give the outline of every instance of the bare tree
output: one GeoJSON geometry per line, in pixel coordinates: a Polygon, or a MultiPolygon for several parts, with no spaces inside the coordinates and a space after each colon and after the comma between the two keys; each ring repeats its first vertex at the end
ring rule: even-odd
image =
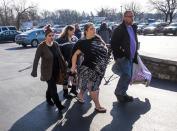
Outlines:
{"type": "Polygon", "coordinates": [[[11,6],[11,1],[4,0],[0,0],[1,5],[0,3],[1,7],[0,5],[0,24],[3,25],[8,25],[12,24],[13,20],[13,16],[14,18],[13,13],[13,12],[10,6],[11,6]]]}
{"type": "Polygon", "coordinates": [[[137,15],[141,13],[141,6],[137,3],[132,1],[132,2],[129,3],[124,5],[124,9],[126,10],[130,10],[133,11],[135,17],[135,19],[137,15]]]}
{"type": "Polygon", "coordinates": [[[105,17],[109,20],[112,21],[116,21],[118,18],[118,14],[116,9],[104,8],[99,9],[101,10],[97,10],[97,16],[101,17],[105,17]]]}
{"type": "Polygon", "coordinates": [[[168,17],[170,18],[170,22],[172,22],[174,16],[176,12],[175,12],[177,8],[177,0],[149,0],[150,4],[152,4],[154,9],[161,12],[165,15],[165,19],[166,23],[168,21],[168,17]]]}
{"type": "Polygon", "coordinates": [[[31,10],[33,10],[38,7],[32,4],[28,5],[27,6],[27,1],[25,0],[21,0],[17,1],[17,0],[16,1],[14,0],[13,3],[14,10],[16,11],[16,25],[17,29],[19,29],[22,21],[24,19],[28,19],[29,17],[28,18],[30,11],[31,10]]]}
{"type": "Polygon", "coordinates": [[[169,12],[170,22],[171,23],[176,13],[177,5],[177,0],[168,0],[168,8],[169,12]]]}
{"type": "Polygon", "coordinates": [[[51,15],[53,13],[47,10],[43,10],[43,12],[42,10],[40,14],[43,19],[48,19],[51,15]]]}

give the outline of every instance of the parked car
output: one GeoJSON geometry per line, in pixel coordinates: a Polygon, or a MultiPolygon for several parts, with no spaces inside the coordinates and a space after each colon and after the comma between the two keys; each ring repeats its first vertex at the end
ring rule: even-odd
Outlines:
{"type": "Polygon", "coordinates": [[[164,26],[163,34],[165,35],[170,34],[177,35],[177,23],[171,23],[171,24],[165,27],[164,26]]]}
{"type": "Polygon", "coordinates": [[[17,30],[15,26],[0,26],[0,33],[7,30],[15,30],[16,31],[17,30]]]}
{"type": "Polygon", "coordinates": [[[37,47],[39,43],[43,41],[45,38],[45,34],[43,29],[34,29],[32,30],[31,30],[24,32],[20,34],[15,37],[15,42],[18,44],[23,46],[24,47],[28,46],[26,45],[31,45],[33,47],[37,47]]]}
{"type": "Polygon", "coordinates": [[[16,35],[20,34],[20,32],[15,30],[3,30],[5,31],[1,31],[0,34],[0,42],[11,41],[15,42],[15,39],[16,35]]]}
{"type": "Polygon", "coordinates": [[[169,24],[166,22],[155,22],[153,23],[152,23],[147,26],[143,29],[143,35],[149,34],[153,34],[156,35],[160,33],[163,33],[163,28],[169,24]]]}
{"type": "Polygon", "coordinates": [[[54,25],[52,28],[54,32],[55,33],[60,34],[64,28],[66,26],[64,25],[54,25]]]}
{"type": "Polygon", "coordinates": [[[138,35],[143,34],[143,29],[149,24],[147,23],[140,23],[136,26],[138,26],[137,30],[137,34],[140,34],[138,35]]]}

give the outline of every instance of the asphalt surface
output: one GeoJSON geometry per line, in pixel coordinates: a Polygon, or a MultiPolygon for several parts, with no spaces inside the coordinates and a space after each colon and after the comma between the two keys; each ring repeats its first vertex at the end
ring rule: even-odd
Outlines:
{"type": "MultiPolygon", "coordinates": [[[[0,44],[0,117],[0,131],[42,131],[46,130],[53,131],[68,131],[72,130],[79,131],[177,131],[177,83],[175,83],[168,81],[153,79],[149,87],[146,87],[141,84],[129,86],[128,94],[134,96],[134,102],[126,104],[121,104],[117,103],[116,99],[113,92],[114,92],[119,77],[115,75],[112,76],[111,66],[113,61],[108,65],[107,71],[100,87],[100,102],[107,110],[107,112],[103,114],[94,113],[94,105],[88,93],[85,94],[85,104],[79,104],[75,98],[71,100],[64,100],[62,96],[62,86],[58,85],[58,93],[62,102],[66,107],[62,114],[57,111],[55,107],[49,107],[45,101],[45,93],[47,85],[46,83],[39,80],[39,72],[37,79],[30,76],[31,69],[30,67],[33,61],[34,55],[36,48],[26,47],[28,48],[23,48],[13,43],[7,43],[3,44],[0,44]],[[109,80],[110,76],[112,77],[106,86],[105,84],[105,80],[109,80]]],[[[152,36],[140,36],[141,46],[140,52],[146,53],[151,55],[155,54],[159,54],[159,56],[164,56],[170,59],[177,57],[173,51],[177,46],[171,47],[167,44],[167,49],[172,49],[167,53],[161,52],[164,50],[161,42],[148,47],[147,43],[153,43],[155,38],[152,36]],[[162,49],[163,50],[156,49],[157,47],[162,49]]],[[[168,42],[171,43],[177,42],[176,37],[168,36],[168,42]]],[[[156,42],[159,39],[164,42],[167,37],[157,36],[156,42]]]]}

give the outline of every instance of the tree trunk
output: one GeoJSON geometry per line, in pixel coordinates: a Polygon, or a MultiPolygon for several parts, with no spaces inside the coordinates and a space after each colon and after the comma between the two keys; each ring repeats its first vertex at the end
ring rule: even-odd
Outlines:
{"type": "Polygon", "coordinates": [[[171,13],[169,14],[170,18],[170,24],[172,22],[173,18],[173,13],[171,13]]]}
{"type": "Polygon", "coordinates": [[[20,27],[20,14],[17,14],[16,27],[18,31],[20,27]]]}
{"type": "Polygon", "coordinates": [[[165,14],[165,22],[169,21],[168,20],[168,15],[170,14],[165,14]]]}

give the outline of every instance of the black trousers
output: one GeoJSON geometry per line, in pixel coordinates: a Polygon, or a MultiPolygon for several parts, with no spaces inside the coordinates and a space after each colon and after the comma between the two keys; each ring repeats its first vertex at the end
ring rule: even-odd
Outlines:
{"type": "Polygon", "coordinates": [[[57,93],[57,86],[55,81],[53,77],[51,79],[47,81],[48,87],[46,93],[46,98],[47,100],[51,100],[52,99],[56,106],[59,107],[61,106],[61,102],[57,93]]]}

